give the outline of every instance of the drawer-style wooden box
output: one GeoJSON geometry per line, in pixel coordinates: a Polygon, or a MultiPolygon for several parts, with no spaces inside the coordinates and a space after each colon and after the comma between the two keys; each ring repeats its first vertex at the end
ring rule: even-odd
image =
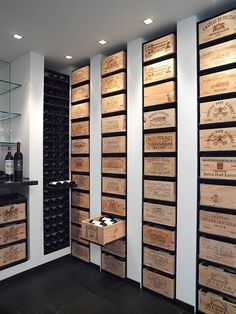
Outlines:
{"type": "Polygon", "coordinates": [[[169,35],[162,37],[147,43],[143,46],[143,56],[144,62],[145,62],[171,54],[175,52],[175,35],[173,34],[169,34],[169,35]]]}
{"type": "Polygon", "coordinates": [[[144,265],[161,271],[169,274],[174,275],[175,271],[175,256],[163,251],[159,250],[155,250],[145,247],[144,248],[144,265]]]}
{"type": "Polygon", "coordinates": [[[0,224],[15,222],[20,220],[24,220],[26,217],[26,205],[25,203],[22,203],[18,204],[12,204],[0,207],[0,224]]]}
{"type": "Polygon", "coordinates": [[[83,190],[89,191],[90,185],[89,187],[90,179],[88,175],[82,175],[72,174],[72,180],[77,184],[77,188],[83,190]]]}
{"type": "Polygon", "coordinates": [[[173,81],[169,81],[171,82],[168,82],[152,86],[144,87],[144,107],[147,107],[151,106],[164,104],[171,103],[176,101],[175,82],[173,81]]]}
{"type": "Polygon", "coordinates": [[[125,264],[125,262],[118,259],[110,255],[104,254],[102,254],[102,264],[101,268],[106,271],[118,276],[122,278],[125,278],[126,269],[125,264]]]}
{"type": "Polygon", "coordinates": [[[174,291],[175,283],[174,279],[171,279],[162,275],[152,272],[146,269],[143,269],[143,286],[162,295],[171,299],[175,298],[174,297],[174,291]]]}
{"type": "Polygon", "coordinates": [[[232,180],[236,180],[236,157],[201,157],[200,160],[200,164],[201,178],[208,179],[232,180]]]}
{"type": "Polygon", "coordinates": [[[80,68],[72,72],[71,77],[71,85],[73,85],[84,82],[89,80],[90,76],[89,66],[85,66],[85,67],[80,68]]]}
{"type": "Polygon", "coordinates": [[[122,258],[125,258],[126,254],[126,242],[122,240],[118,240],[116,241],[115,241],[106,245],[103,247],[103,251],[113,254],[122,258]]]}
{"type": "Polygon", "coordinates": [[[85,118],[89,117],[89,104],[90,103],[86,102],[81,104],[71,106],[71,119],[85,118]]]}
{"type": "Polygon", "coordinates": [[[103,193],[107,193],[121,195],[126,195],[126,179],[120,178],[103,177],[102,180],[102,191],[103,193]]]}
{"type": "Polygon", "coordinates": [[[148,180],[144,180],[144,198],[159,200],[174,202],[176,201],[176,184],[175,182],[161,181],[148,180]]]}
{"type": "Polygon", "coordinates": [[[121,91],[126,89],[126,73],[122,72],[122,73],[115,74],[104,78],[102,80],[102,95],[104,95],[115,92],[121,91]]]}
{"type": "Polygon", "coordinates": [[[236,150],[236,128],[217,128],[219,129],[200,130],[200,151],[225,151],[236,150]]]}
{"type": "Polygon", "coordinates": [[[232,273],[227,272],[220,268],[215,267],[211,266],[205,266],[201,264],[199,266],[199,283],[204,286],[215,290],[232,296],[236,297],[236,275],[232,273]]]}
{"type": "Polygon", "coordinates": [[[126,68],[126,54],[124,51],[120,51],[120,52],[114,54],[107,57],[102,60],[102,70],[101,68],[102,75],[104,75],[117,71],[121,70],[126,68]]]}
{"type": "Polygon", "coordinates": [[[102,160],[102,171],[103,173],[120,174],[125,174],[126,172],[126,158],[124,157],[103,157],[102,160]]]}
{"type": "Polygon", "coordinates": [[[200,244],[199,242],[200,248],[200,258],[203,259],[223,265],[231,267],[236,268],[236,245],[234,244],[224,242],[205,238],[206,237],[200,237],[200,244]]]}
{"type": "Polygon", "coordinates": [[[199,290],[199,302],[198,307],[199,305],[199,309],[202,313],[211,314],[216,314],[220,313],[225,314],[235,314],[236,312],[236,305],[224,299],[220,296],[216,294],[199,290]]]}
{"type": "Polygon", "coordinates": [[[89,154],[89,139],[75,139],[77,140],[72,140],[71,142],[71,146],[72,154],[89,154]]]}
{"type": "Polygon", "coordinates": [[[174,206],[170,206],[157,204],[144,202],[144,220],[147,222],[155,223],[174,227],[176,223],[176,217],[175,219],[176,213],[176,209],[174,206]]]}
{"type": "Polygon", "coordinates": [[[71,222],[76,224],[80,224],[81,226],[81,223],[84,219],[85,220],[89,218],[89,213],[86,211],[80,210],[73,208],[71,210],[71,222]]]}
{"type": "Polygon", "coordinates": [[[145,157],[144,160],[144,175],[153,176],[173,177],[177,176],[176,175],[176,158],[174,157],[145,157]]]}
{"type": "Polygon", "coordinates": [[[102,149],[103,153],[126,153],[126,137],[124,136],[118,136],[114,137],[107,137],[102,139],[102,149]]]}
{"type": "Polygon", "coordinates": [[[103,134],[108,133],[125,132],[126,130],[126,117],[125,115],[122,115],[118,116],[102,118],[102,132],[103,134]]]}
{"type": "Polygon", "coordinates": [[[90,250],[89,248],[72,241],[71,243],[72,251],[72,256],[76,257],[84,261],[89,262],[90,260],[90,250]]]}
{"type": "Polygon", "coordinates": [[[89,135],[89,121],[83,121],[81,122],[73,122],[71,125],[71,134],[72,138],[74,136],[85,136],[89,135]]]}
{"type": "Polygon", "coordinates": [[[19,244],[13,245],[3,248],[0,249],[0,268],[8,265],[25,259],[26,257],[26,245],[25,243],[21,243],[19,244]]]}
{"type": "Polygon", "coordinates": [[[175,73],[175,59],[171,58],[171,59],[166,60],[155,63],[150,65],[144,66],[144,74],[143,80],[144,78],[144,84],[146,84],[160,81],[172,78],[174,78],[176,74],[175,73]]]}
{"type": "Polygon", "coordinates": [[[175,127],[176,125],[176,120],[175,109],[173,108],[169,109],[159,110],[156,111],[146,112],[144,114],[144,129],[147,130],[153,129],[164,128],[175,127]]]}
{"type": "Polygon", "coordinates": [[[72,157],[71,160],[71,171],[80,172],[89,172],[89,157],[72,157]]]}
{"type": "Polygon", "coordinates": [[[85,193],[82,193],[78,191],[72,191],[71,196],[72,194],[71,200],[72,206],[75,206],[84,208],[89,209],[89,194],[85,193]]]}
{"type": "Polygon", "coordinates": [[[118,95],[110,96],[102,99],[102,114],[111,113],[115,112],[122,111],[126,110],[126,94],[120,94],[118,95]]]}
{"type": "Polygon", "coordinates": [[[143,229],[143,241],[146,245],[147,244],[172,251],[176,250],[175,249],[175,232],[170,230],[153,227],[144,224],[143,229]]]}
{"type": "Polygon", "coordinates": [[[20,223],[22,224],[15,224],[0,228],[0,245],[4,245],[22,240],[26,238],[26,224],[24,223],[20,223]]]}
{"type": "MultiPolygon", "coordinates": [[[[89,223],[90,219],[89,219],[82,221],[82,238],[86,240],[103,246],[116,240],[123,238],[126,234],[125,225],[125,221],[121,220],[109,226],[103,227],[97,226],[91,223],[89,223]]],[[[96,218],[91,218],[91,219],[99,221],[99,217],[94,217],[96,218]]]]}
{"type": "Polygon", "coordinates": [[[72,89],[71,94],[72,103],[85,100],[89,99],[89,84],[88,84],[75,88],[72,89]]]}
{"type": "Polygon", "coordinates": [[[126,202],[124,199],[120,199],[116,198],[102,196],[102,211],[107,213],[121,216],[125,216],[126,212],[126,202]]]}
{"type": "Polygon", "coordinates": [[[147,152],[175,152],[176,150],[176,133],[174,132],[165,132],[165,133],[145,134],[144,137],[144,151],[147,152]]]}
{"type": "Polygon", "coordinates": [[[89,245],[89,242],[82,238],[82,228],[78,226],[74,225],[71,225],[71,239],[87,245],[89,245]]]}

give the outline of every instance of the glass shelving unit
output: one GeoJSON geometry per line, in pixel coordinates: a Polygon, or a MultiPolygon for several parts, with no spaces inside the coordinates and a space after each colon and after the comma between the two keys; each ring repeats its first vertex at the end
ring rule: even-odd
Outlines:
{"type": "Polygon", "coordinates": [[[20,84],[15,83],[3,80],[0,79],[0,95],[2,95],[11,91],[12,91],[17,88],[21,86],[20,84]]]}

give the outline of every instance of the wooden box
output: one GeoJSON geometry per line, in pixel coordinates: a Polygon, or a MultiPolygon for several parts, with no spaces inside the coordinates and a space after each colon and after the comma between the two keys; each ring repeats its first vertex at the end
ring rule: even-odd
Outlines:
{"type": "Polygon", "coordinates": [[[165,132],[165,133],[145,134],[144,137],[144,151],[147,152],[175,152],[176,150],[176,133],[174,132],[165,132]]]}
{"type": "Polygon", "coordinates": [[[102,95],[104,95],[115,92],[121,91],[126,89],[126,73],[122,72],[122,73],[115,74],[104,78],[102,78],[102,95]]]}
{"type": "Polygon", "coordinates": [[[222,297],[216,294],[214,294],[210,292],[205,292],[201,290],[199,290],[199,303],[198,305],[199,309],[202,313],[211,314],[235,314],[236,312],[236,305],[228,301],[222,297]]]}
{"type": "Polygon", "coordinates": [[[8,265],[25,259],[26,257],[26,243],[21,243],[19,244],[13,245],[3,248],[0,249],[0,268],[8,265]]]}
{"type": "Polygon", "coordinates": [[[71,171],[80,172],[89,172],[89,157],[72,157],[71,160],[71,171]]]}
{"type": "Polygon", "coordinates": [[[102,118],[102,132],[103,134],[108,133],[125,132],[126,130],[126,116],[124,115],[119,115],[121,116],[117,116],[102,118]]]}
{"type": "Polygon", "coordinates": [[[176,125],[176,118],[175,109],[173,108],[169,109],[159,110],[156,111],[146,112],[144,114],[144,128],[145,130],[152,129],[164,128],[175,127],[176,125]]]}
{"type": "Polygon", "coordinates": [[[200,105],[200,123],[202,124],[221,123],[228,122],[232,122],[236,121],[236,98],[232,98],[230,99],[221,100],[217,101],[214,101],[202,103],[200,105]]]}
{"type": "Polygon", "coordinates": [[[90,179],[88,175],[82,175],[72,174],[72,180],[77,184],[77,188],[83,190],[89,191],[90,185],[89,186],[90,180],[90,179]]]}
{"type": "Polygon", "coordinates": [[[123,51],[116,53],[111,55],[107,57],[102,60],[102,70],[101,68],[102,75],[106,75],[106,74],[121,70],[126,68],[126,53],[123,51]]]}
{"type": "Polygon", "coordinates": [[[110,137],[104,138],[102,140],[102,152],[105,153],[126,153],[126,136],[118,136],[114,137],[110,137]]]}
{"type": "Polygon", "coordinates": [[[0,228],[0,245],[4,245],[22,240],[26,238],[26,224],[24,223],[20,223],[22,224],[15,224],[7,226],[0,228]]]}
{"type": "Polygon", "coordinates": [[[200,169],[201,175],[200,173],[201,178],[208,179],[232,180],[236,180],[236,157],[201,157],[200,160],[200,169]]]}
{"type": "Polygon", "coordinates": [[[176,223],[176,217],[175,219],[176,213],[176,209],[174,206],[170,206],[157,204],[144,202],[144,221],[174,227],[176,223]]]}
{"type": "Polygon", "coordinates": [[[143,241],[146,245],[147,244],[172,251],[176,250],[175,249],[175,232],[170,230],[153,227],[144,224],[143,229],[143,241]]]}
{"type": "Polygon", "coordinates": [[[227,70],[216,73],[205,75],[200,77],[200,97],[204,97],[209,96],[236,92],[236,70],[235,68],[233,69],[227,70]]]}
{"type": "Polygon", "coordinates": [[[234,244],[224,242],[205,238],[206,237],[200,237],[199,243],[200,251],[200,258],[203,259],[219,264],[227,266],[234,268],[236,268],[236,245],[234,244]]]}
{"type": "Polygon", "coordinates": [[[176,74],[175,71],[175,60],[176,59],[173,58],[155,63],[150,65],[144,66],[144,70],[143,75],[144,75],[143,79],[145,84],[156,82],[172,78],[174,78],[176,74]]]}
{"type": "Polygon", "coordinates": [[[145,157],[144,160],[144,175],[153,176],[173,177],[177,176],[176,175],[176,158],[174,157],[145,157]]]}
{"type": "Polygon", "coordinates": [[[85,66],[83,67],[78,69],[72,72],[71,77],[71,85],[73,85],[84,82],[89,80],[90,77],[89,66],[85,66]]]}
{"type": "Polygon", "coordinates": [[[89,99],[90,95],[89,94],[89,84],[88,84],[78,87],[72,89],[71,94],[71,99],[72,103],[89,99]]]}
{"type": "MultiPolygon", "coordinates": [[[[91,223],[89,223],[90,219],[89,219],[82,221],[82,238],[86,240],[103,246],[116,240],[123,238],[126,234],[126,232],[125,221],[121,220],[109,226],[103,227],[97,226],[91,223]]],[[[99,221],[99,217],[94,217],[96,218],[91,218],[91,219],[99,221]]]]}
{"type": "Polygon", "coordinates": [[[236,150],[236,128],[218,128],[216,129],[200,130],[200,151],[225,151],[236,150]]]}
{"type": "Polygon", "coordinates": [[[126,158],[124,157],[103,157],[102,160],[102,171],[103,173],[120,174],[125,174],[126,172],[126,158]]]}
{"type": "Polygon", "coordinates": [[[71,222],[76,224],[80,224],[81,226],[81,222],[84,220],[88,219],[89,217],[89,212],[81,210],[75,209],[76,208],[71,208],[71,222]]]}
{"type": "Polygon", "coordinates": [[[143,61],[145,62],[171,54],[175,52],[175,36],[173,33],[166,36],[157,39],[147,43],[143,45],[143,61]]]}
{"type": "Polygon", "coordinates": [[[125,278],[126,274],[126,269],[125,262],[118,259],[110,255],[104,254],[102,254],[102,263],[101,268],[106,271],[111,273],[122,278],[125,278]]]}
{"type": "Polygon", "coordinates": [[[80,192],[78,191],[72,191],[71,196],[72,194],[71,201],[72,206],[75,206],[84,208],[89,209],[89,194],[80,192]]]}
{"type": "Polygon", "coordinates": [[[71,225],[71,239],[87,245],[89,245],[89,242],[82,238],[82,228],[78,226],[74,225],[71,225]]]}
{"type": "Polygon", "coordinates": [[[71,143],[71,150],[72,154],[89,154],[89,139],[75,139],[77,140],[72,140],[71,143]]]}
{"type": "Polygon", "coordinates": [[[90,249],[87,247],[83,245],[81,245],[77,243],[72,241],[71,244],[72,252],[72,256],[76,257],[84,261],[89,262],[90,260],[90,249]]]}
{"type": "Polygon", "coordinates": [[[81,104],[71,106],[71,119],[85,118],[89,117],[89,104],[90,103],[86,102],[81,104]]]}
{"type": "Polygon", "coordinates": [[[167,273],[173,275],[175,274],[175,256],[163,251],[159,250],[155,250],[145,247],[144,248],[144,265],[167,273]]]}
{"type": "Polygon", "coordinates": [[[144,107],[148,107],[151,106],[164,104],[171,103],[176,101],[176,91],[175,93],[176,86],[174,81],[170,81],[170,82],[163,83],[156,85],[152,86],[144,87],[144,107]]]}
{"type": "Polygon", "coordinates": [[[89,135],[89,121],[82,121],[80,122],[73,122],[71,125],[71,134],[72,138],[74,136],[85,136],[89,135]]]}
{"type": "Polygon", "coordinates": [[[102,98],[102,114],[111,113],[115,112],[122,111],[126,110],[126,94],[121,94],[112,96],[102,98]]]}
{"type": "Polygon", "coordinates": [[[143,269],[143,286],[162,295],[171,299],[174,299],[175,284],[175,280],[156,273],[150,271],[146,269],[143,269]]]}
{"type": "Polygon", "coordinates": [[[144,198],[159,200],[174,202],[176,201],[176,184],[175,182],[161,181],[148,180],[144,180],[144,198]]]}
{"type": "Polygon", "coordinates": [[[102,200],[102,211],[107,213],[121,216],[125,216],[126,214],[126,201],[123,199],[114,198],[110,197],[104,197],[103,195],[102,200]]]}
{"type": "Polygon", "coordinates": [[[122,258],[125,258],[126,254],[126,242],[122,240],[118,240],[116,241],[115,241],[106,245],[103,247],[103,251],[113,254],[122,258]]]}
{"type": "Polygon", "coordinates": [[[215,267],[211,266],[205,266],[201,264],[199,266],[199,283],[204,286],[215,290],[232,296],[236,297],[236,275],[232,273],[227,272],[220,268],[215,267]]]}
{"type": "Polygon", "coordinates": [[[21,203],[19,204],[12,204],[0,207],[0,224],[11,223],[9,222],[14,222],[25,219],[26,217],[26,205],[25,203],[21,203]]]}
{"type": "Polygon", "coordinates": [[[223,208],[236,210],[236,186],[211,185],[209,184],[200,184],[200,204],[203,205],[213,207],[223,208]]]}
{"type": "Polygon", "coordinates": [[[122,178],[115,178],[107,177],[103,177],[102,180],[102,191],[103,193],[107,193],[121,195],[126,195],[126,179],[122,178]]]}
{"type": "Polygon", "coordinates": [[[235,9],[231,11],[213,18],[199,24],[199,44],[201,44],[214,40],[233,34],[235,34],[236,30],[236,9],[235,9]]]}

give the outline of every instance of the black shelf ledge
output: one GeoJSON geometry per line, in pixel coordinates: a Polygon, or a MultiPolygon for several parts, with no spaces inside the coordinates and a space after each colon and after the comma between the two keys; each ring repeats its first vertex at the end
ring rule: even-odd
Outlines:
{"type": "Polygon", "coordinates": [[[34,180],[29,180],[28,178],[24,178],[23,181],[19,182],[9,181],[4,180],[0,180],[0,188],[9,188],[14,187],[27,186],[38,185],[38,181],[34,180]]]}

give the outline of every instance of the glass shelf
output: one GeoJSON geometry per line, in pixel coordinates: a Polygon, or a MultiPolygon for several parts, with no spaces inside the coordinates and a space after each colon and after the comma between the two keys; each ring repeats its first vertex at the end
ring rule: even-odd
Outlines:
{"type": "Polygon", "coordinates": [[[1,111],[0,109],[0,121],[6,120],[21,116],[21,114],[17,113],[9,112],[1,111]]]}
{"type": "Polygon", "coordinates": [[[0,142],[0,146],[15,146],[16,144],[16,142],[0,142]]]}
{"type": "Polygon", "coordinates": [[[0,95],[2,95],[15,89],[21,86],[20,84],[15,83],[3,80],[0,80],[0,95]]]}

